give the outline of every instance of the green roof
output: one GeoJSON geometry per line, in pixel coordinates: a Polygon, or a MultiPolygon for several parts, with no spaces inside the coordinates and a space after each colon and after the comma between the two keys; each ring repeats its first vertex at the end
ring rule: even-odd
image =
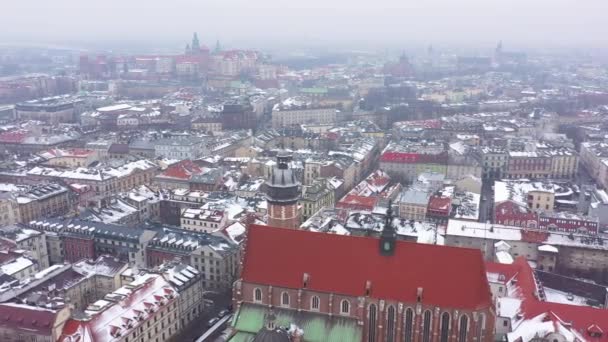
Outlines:
{"type": "Polygon", "coordinates": [[[242,332],[238,332],[228,341],[231,342],[250,342],[255,339],[255,334],[242,332]]]}
{"type": "Polygon", "coordinates": [[[301,88],[301,90],[299,90],[303,93],[312,94],[326,94],[328,93],[328,89],[323,87],[318,87],[314,88],[301,88]]]}
{"type": "Polygon", "coordinates": [[[240,81],[231,81],[230,83],[230,87],[232,88],[236,88],[241,89],[248,87],[247,86],[246,84],[240,81]]]}
{"type": "MultiPolygon", "coordinates": [[[[273,308],[273,311],[276,316],[276,325],[280,326],[289,327],[292,322],[304,331],[303,342],[337,342],[358,341],[362,341],[362,328],[357,325],[357,319],[337,316],[332,316],[304,311],[298,312],[293,310],[278,308],[273,308]]],[[[242,333],[255,334],[260,331],[264,325],[264,317],[267,312],[267,308],[262,306],[247,303],[243,303],[236,315],[232,323],[234,328],[239,332],[235,337],[242,333]]],[[[240,339],[235,340],[234,337],[229,341],[250,341],[239,336],[240,339]]]]}

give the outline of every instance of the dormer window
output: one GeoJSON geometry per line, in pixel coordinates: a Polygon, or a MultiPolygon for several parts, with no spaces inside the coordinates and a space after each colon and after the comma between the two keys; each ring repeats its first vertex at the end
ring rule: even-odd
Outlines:
{"type": "Polygon", "coordinates": [[[587,328],[587,332],[589,336],[594,338],[598,338],[602,337],[603,333],[603,331],[598,325],[594,324],[592,324],[587,328]]]}

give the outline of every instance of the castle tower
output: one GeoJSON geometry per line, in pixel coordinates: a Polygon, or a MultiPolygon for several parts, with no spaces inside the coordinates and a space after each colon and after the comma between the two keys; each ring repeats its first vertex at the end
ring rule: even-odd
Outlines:
{"type": "Polygon", "coordinates": [[[197,54],[201,52],[200,44],[197,33],[195,32],[193,35],[191,47],[192,54],[197,54]]]}
{"type": "Polygon", "coordinates": [[[269,178],[265,183],[268,206],[268,225],[275,227],[291,228],[295,229],[299,228],[301,217],[298,206],[299,192],[299,188],[300,184],[289,165],[293,157],[285,152],[280,152],[277,156],[277,164],[273,169],[269,178]]]}

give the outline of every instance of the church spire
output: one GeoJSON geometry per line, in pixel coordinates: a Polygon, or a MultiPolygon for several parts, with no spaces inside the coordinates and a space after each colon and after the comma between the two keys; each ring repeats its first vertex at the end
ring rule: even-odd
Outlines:
{"type": "Polygon", "coordinates": [[[200,44],[197,33],[195,32],[194,32],[191,45],[192,51],[194,54],[198,53],[200,50],[200,44]]]}
{"type": "Polygon", "coordinates": [[[386,256],[392,256],[394,253],[396,236],[394,228],[392,223],[393,219],[392,204],[392,200],[389,200],[383,230],[381,234],[380,241],[380,251],[381,255],[386,256]]]}

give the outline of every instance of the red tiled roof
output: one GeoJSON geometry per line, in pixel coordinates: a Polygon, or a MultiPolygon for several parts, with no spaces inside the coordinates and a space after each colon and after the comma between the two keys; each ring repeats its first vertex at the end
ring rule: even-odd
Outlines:
{"type": "Polygon", "coordinates": [[[175,60],[177,64],[184,63],[201,63],[202,61],[202,57],[197,55],[182,55],[180,56],[176,56],[175,60]]]}
{"type": "Polygon", "coordinates": [[[494,262],[486,262],[485,267],[486,265],[486,272],[491,273],[503,275],[505,280],[505,283],[511,279],[517,274],[518,268],[512,264],[505,264],[494,262]]]}
{"type": "Polygon", "coordinates": [[[451,198],[447,197],[436,196],[432,196],[429,201],[428,208],[428,210],[436,212],[444,212],[447,216],[450,212],[451,206],[451,198]]]}
{"type": "Polygon", "coordinates": [[[378,199],[377,197],[370,197],[348,194],[347,194],[338,202],[337,207],[349,208],[351,207],[355,208],[364,207],[372,209],[376,206],[378,199]]]}
{"type": "Polygon", "coordinates": [[[28,131],[24,130],[17,130],[19,131],[15,131],[0,133],[0,142],[5,143],[21,143],[24,139],[28,137],[29,133],[28,131]]]}
{"type": "Polygon", "coordinates": [[[397,240],[394,256],[386,257],[379,254],[379,240],[375,238],[336,235],[255,225],[251,225],[248,234],[242,278],[244,282],[296,289],[301,288],[304,273],[309,274],[308,289],[315,291],[353,296],[365,296],[366,281],[371,281],[371,297],[396,300],[411,303],[416,302],[418,286],[423,288],[423,302],[447,308],[478,309],[492,306],[491,295],[481,252],[477,249],[460,248],[422,244],[397,240]]]}
{"type": "Polygon", "coordinates": [[[410,153],[404,152],[386,151],[381,155],[380,160],[381,162],[404,163],[447,163],[447,153],[443,152],[436,155],[428,154],[410,153]]]}
{"type": "Polygon", "coordinates": [[[530,231],[523,229],[521,230],[522,240],[523,241],[528,242],[541,243],[545,242],[548,238],[550,234],[547,232],[534,231],[530,231]]]}
{"type": "Polygon", "coordinates": [[[608,310],[590,307],[540,301],[535,297],[534,293],[536,286],[532,269],[524,257],[521,256],[515,260],[513,266],[518,269],[517,278],[517,285],[520,290],[519,295],[522,301],[521,311],[525,319],[530,319],[544,313],[552,313],[560,318],[562,321],[571,323],[573,328],[578,331],[591,340],[602,341],[608,341],[608,335],[604,334],[599,338],[591,338],[587,333],[587,329],[594,325],[604,331],[608,331],[608,310]]]}
{"type": "Polygon", "coordinates": [[[0,326],[10,327],[12,329],[28,331],[29,332],[34,331],[39,334],[51,336],[56,314],[56,312],[37,307],[29,307],[25,305],[6,303],[4,304],[0,304],[0,326]]]}
{"type": "Polygon", "coordinates": [[[162,177],[179,179],[188,180],[194,175],[203,173],[204,169],[194,163],[190,160],[183,160],[179,162],[170,166],[162,173],[156,177],[162,177]]]}

